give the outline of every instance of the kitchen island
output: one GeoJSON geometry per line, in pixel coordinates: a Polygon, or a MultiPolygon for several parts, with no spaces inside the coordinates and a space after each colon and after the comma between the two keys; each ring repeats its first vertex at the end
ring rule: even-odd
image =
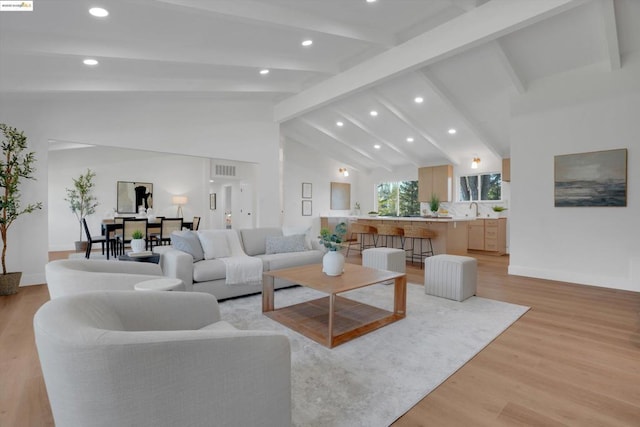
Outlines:
{"type": "MultiPolygon", "coordinates": [[[[435,254],[447,254],[466,255],[468,244],[468,223],[476,218],[468,217],[459,218],[447,217],[385,217],[379,216],[375,217],[365,216],[352,217],[321,217],[321,227],[326,227],[332,230],[337,223],[344,221],[349,225],[355,222],[366,224],[374,227],[382,224],[400,227],[409,225],[427,228],[435,233],[436,237],[432,239],[433,246],[435,254]]],[[[401,247],[400,239],[394,239],[394,247],[401,247]]],[[[411,248],[411,243],[406,241],[405,249],[411,248]]]]}

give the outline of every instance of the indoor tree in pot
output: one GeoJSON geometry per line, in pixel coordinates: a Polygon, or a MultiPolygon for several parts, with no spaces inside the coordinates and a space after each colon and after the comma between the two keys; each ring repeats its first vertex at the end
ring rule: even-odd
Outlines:
{"type": "Polygon", "coordinates": [[[18,289],[22,273],[18,272],[7,273],[6,264],[7,240],[7,231],[14,221],[21,215],[42,208],[42,202],[30,204],[23,208],[20,207],[20,196],[19,185],[21,179],[33,179],[35,152],[25,152],[27,145],[27,139],[22,132],[5,124],[0,124],[0,130],[2,134],[2,141],[1,145],[2,153],[0,160],[0,236],[3,242],[3,247],[1,259],[2,265],[2,275],[0,275],[0,295],[8,295],[15,294],[18,289]]]}
{"type": "Polygon", "coordinates": [[[342,274],[344,269],[345,258],[339,251],[342,247],[342,243],[347,231],[347,227],[346,223],[342,222],[337,224],[333,233],[327,228],[322,228],[319,237],[319,243],[329,250],[327,252],[323,258],[323,272],[330,276],[338,276],[342,274]]]}
{"type": "Polygon", "coordinates": [[[76,252],[82,252],[86,251],[86,245],[88,243],[83,241],[82,233],[83,227],[82,220],[87,216],[95,213],[95,209],[98,205],[96,197],[92,194],[94,186],[93,179],[96,173],[88,169],[86,173],[80,175],[77,179],[72,177],[73,183],[73,188],[66,188],[67,196],[66,200],[69,204],[70,209],[77,217],[79,224],[79,240],[75,242],[75,246],[76,252]]]}

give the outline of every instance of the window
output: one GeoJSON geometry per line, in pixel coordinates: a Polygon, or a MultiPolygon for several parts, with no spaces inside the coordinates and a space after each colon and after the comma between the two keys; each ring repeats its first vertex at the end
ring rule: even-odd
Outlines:
{"type": "Polygon", "coordinates": [[[379,216],[411,216],[420,214],[420,203],[418,200],[418,181],[403,181],[399,182],[392,182],[380,183],[377,188],[377,203],[379,216]]]}
{"type": "Polygon", "coordinates": [[[460,176],[459,201],[483,200],[501,200],[501,173],[493,173],[489,174],[464,176],[460,176]]]}

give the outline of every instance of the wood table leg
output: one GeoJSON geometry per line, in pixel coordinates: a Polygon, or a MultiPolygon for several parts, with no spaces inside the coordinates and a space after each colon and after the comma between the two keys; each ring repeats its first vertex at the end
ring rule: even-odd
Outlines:
{"type": "Polygon", "coordinates": [[[263,275],[263,279],[262,304],[262,313],[267,312],[274,311],[274,276],[263,275]]]}
{"type": "Polygon", "coordinates": [[[329,314],[328,323],[328,342],[327,344],[329,348],[333,348],[333,338],[334,320],[335,298],[335,294],[329,294],[329,311],[328,316],[329,314]]]}
{"type": "Polygon", "coordinates": [[[394,288],[394,313],[396,314],[405,315],[406,307],[406,286],[407,280],[406,275],[404,275],[395,279],[394,288]]]}

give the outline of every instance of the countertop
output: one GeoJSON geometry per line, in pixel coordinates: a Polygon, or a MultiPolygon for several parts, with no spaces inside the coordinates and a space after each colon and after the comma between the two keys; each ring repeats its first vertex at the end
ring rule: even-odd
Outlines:
{"type": "Polygon", "coordinates": [[[486,219],[480,217],[476,218],[472,217],[412,217],[401,217],[379,216],[372,217],[372,216],[365,215],[355,217],[356,219],[379,220],[409,221],[422,222],[452,222],[471,221],[477,219],[486,219]]]}

